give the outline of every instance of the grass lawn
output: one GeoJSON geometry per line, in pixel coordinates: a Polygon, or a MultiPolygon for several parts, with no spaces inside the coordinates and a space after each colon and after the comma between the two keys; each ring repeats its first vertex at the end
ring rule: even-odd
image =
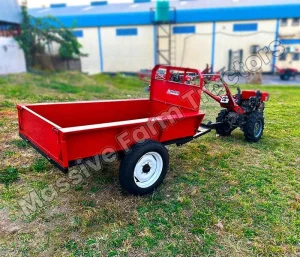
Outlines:
{"type": "MultiPolygon", "coordinates": [[[[17,202],[33,190],[38,192],[54,184],[57,179],[65,176],[18,137],[18,125],[15,103],[26,103],[145,97],[144,84],[135,78],[117,76],[112,79],[104,74],[91,77],[75,73],[59,73],[61,74],[19,75],[0,77],[0,256],[178,256],[300,256],[300,88],[291,86],[259,86],[271,94],[271,100],[267,103],[265,112],[266,124],[264,135],[261,141],[255,144],[245,142],[242,132],[238,130],[234,131],[231,137],[217,137],[213,132],[179,148],[172,146],[168,147],[170,154],[170,170],[164,183],[154,194],[143,197],[134,197],[121,192],[118,181],[118,162],[108,166],[99,174],[94,174],[82,183],[73,187],[66,193],[60,194],[50,203],[29,216],[24,216],[17,202]]],[[[205,103],[203,107],[208,115],[207,120],[214,120],[219,108],[211,101],[205,103]]],[[[242,88],[257,88],[258,86],[243,86],[242,88]]]]}

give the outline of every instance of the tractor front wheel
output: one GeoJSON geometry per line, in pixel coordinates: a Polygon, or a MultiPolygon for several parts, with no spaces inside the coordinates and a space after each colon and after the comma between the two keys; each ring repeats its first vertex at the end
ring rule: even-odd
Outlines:
{"type": "Polygon", "coordinates": [[[124,156],[121,162],[119,174],[119,180],[122,187],[127,191],[132,194],[137,195],[142,195],[150,193],[154,191],[163,181],[166,175],[168,169],[169,163],[169,157],[168,152],[164,145],[158,142],[152,140],[148,140],[143,143],[138,143],[132,147],[130,152],[124,156]]]}
{"type": "Polygon", "coordinates": [[[254,112],[249,115],[249,116],[243,130],[244,130],[244,135],[247,141],[250,142],[256,142],[260,140],[263,134],[264,126],[264,117],[262,113],[258,112],[254,112]]]}

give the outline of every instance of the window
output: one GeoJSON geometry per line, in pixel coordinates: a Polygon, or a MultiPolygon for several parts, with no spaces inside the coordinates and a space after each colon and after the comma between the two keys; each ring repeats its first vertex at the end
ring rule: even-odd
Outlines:
{"type": "Polygon", "coordinates": [[[300,19],[298,18],[294,18],[292,21],[292,26],[299,26],[299,23],[300,19]]]}
{"type": "Polygon", "coordinates": [[[197,31],[196,30],[195,26],[174,26],[173,29],[173,34],[193,34],[197,31]]]}
{"type": "Polygon", "coordinates": [[[136,28],[126,28],[124,29],[116,29],[116,36],[137,36],[138,34],[138,29],[136,28]]]}
{"type": "Polygon", "coordinates": [[[68,6],[64,3],[60,3],[56,4],[50,4],[50,8],[62,8],[68,6]]]}
{"type": "Polygon", "coordinates": [[[288,24],[288,19],[287,18],[283,18],[282,20],[281,18],[281,26],[287,26],[288,24]]]}
{"type": "Polygon", "coordinates": [[[259,45],[252,45],[250,49],[251,54],[257,54],[258,53],[260,49],[259,50],[259,45]]]}
{"type": "Polygon", "coordinates": [[[297,39],[280,39],[281,44],[286,45],[291,45],[291,44],[293,45],[300,44],[300,37],[299,39],[295,38],[297,39]]]}
{"type": "Polygon", "coordinates": [[[300,53],[294,53],[293,56],[293,61],[299,61],[300,59],[300,53]]]}
{"type": "Polygon", "coordinates": [[[19,25],[12,24],[3,22],[0,22],[0,37],[12,37],[18,35],[20,35],[20,29],[19,25]]]}
{"type": "Polygon", "coordinates": [[[144,3],[151,2],[151,0],[134,0],[134,3],[144,3]]]}
{"type": "Polygon", "coordinates": [[[240,24],[233,24],[233,31],[236,32],[242,32],[257,31],[258,29],[258,24],[256,23],[242,23],[240,24]]]}
{"type": "Polygon", "coordinates": [[[279,58],[280,61],[285,61],[287,56],[287,53],[285,52],[281,54],[279,58]]]}
{"type": "Polygon", "coordinates": [[[81,30],[74,30],[76,31],[72,31],[73,35],[78,38],[82,38],[83,36],[83,31],[81,30]]]}
{"type": "Polygon", "coordinates": [[[95,1],[90,3],[92,7],[93,6],[98,6],[107,5],[108,4],[107,1],[95,1]]]}

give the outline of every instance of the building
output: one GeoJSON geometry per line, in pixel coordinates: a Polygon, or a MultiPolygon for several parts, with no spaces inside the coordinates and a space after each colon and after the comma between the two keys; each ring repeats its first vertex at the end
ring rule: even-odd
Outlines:
{"type": "MultiPolygon", "coordinates": [[[[83,46],[83,52],[89,55],[82,58],[82,71],[91,74],[102,72],[135,72],[141,69],[149,69],[158,63],[168,63],[178,66],[186,66],[204,69],[207,64],[211,65],[214,71],[233,68],[233,62],[238,61],[254,68],[260,61],[254,56],[259,50],[270,46],[273,51],[282,49],[273,42],[278,39],[285,48],[285,53],[278,58],[266,50],[262,64],[262,72],[274,73],[274,65],[283,68],[292,67],[300,70],[300,4],[299,0],[185,0],[178,0],[170,1],[169,12],[169,22],[157,23],[155,17],[156,3],[145,0],[135,0],[131,3],[115,4],[108,4],[104,1],[95,1],[86,6],[68,6],[64,3],[56,3],[44,8],[31,9],[30,13],[34,16],[39,17],[51,15],[60,19],[65,26],[74,29],[74,33],[83,46]]],[[[242,64],[238,68],[242,68],[242,64]]]]}
{"type": "MultiPolygon", "coordinates": [[[[38,8],[47,7],[51,5],[52,4],[62,3],[62,1],[60,0],[18,0],[20,5],[24,4],[25,1],[28,8],[38,8]]],[[[69,6],[73,5],[85,5],[90,3],[90,0],[63,0],[63,4],[64,3],[69,6]]],[[[133,0],[107,0],[108,5],[109,4],[120,3],[132,3],[133,0]]]]}
{"type": "Polygon", "coordinates": [[[6,0],[0,2],[0,75],[12,73],[18,73],[26,71],[26,67],[24,55],[23,51],[19,47],[17,43],[13,38],[14,35],[20,33],[21,14],[21,10],[16,0],[6,0]]]}

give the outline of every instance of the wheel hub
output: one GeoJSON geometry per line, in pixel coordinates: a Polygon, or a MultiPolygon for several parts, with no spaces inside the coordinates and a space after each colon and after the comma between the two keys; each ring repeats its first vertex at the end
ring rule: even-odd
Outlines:
{"type": "Polygon", "coordinates": [[[254,133],[255,137],[258,137],[260,135],[262,128],[261,129],[262,125],[261,127],[261,122],[259,121],[255,123],[254,129],[254,133]]]}
{"type": "Polygon", "coordinates": [[[143,173],[147,173],[150,172],[151,168],[151,167],[147,162],[147,164],[143,166],[143,173]]]}
{"type": "Polygon", "coordinates": [[[163,167],[163,162],[162,158],[159,153],[155,152],[148,152],[139,159],[141,160],[138,161],[134,170],[134,178],[136,185],[137,185],[142,188],[146,188],[152,186],[157,181],[161,174],[163,167]]]}

